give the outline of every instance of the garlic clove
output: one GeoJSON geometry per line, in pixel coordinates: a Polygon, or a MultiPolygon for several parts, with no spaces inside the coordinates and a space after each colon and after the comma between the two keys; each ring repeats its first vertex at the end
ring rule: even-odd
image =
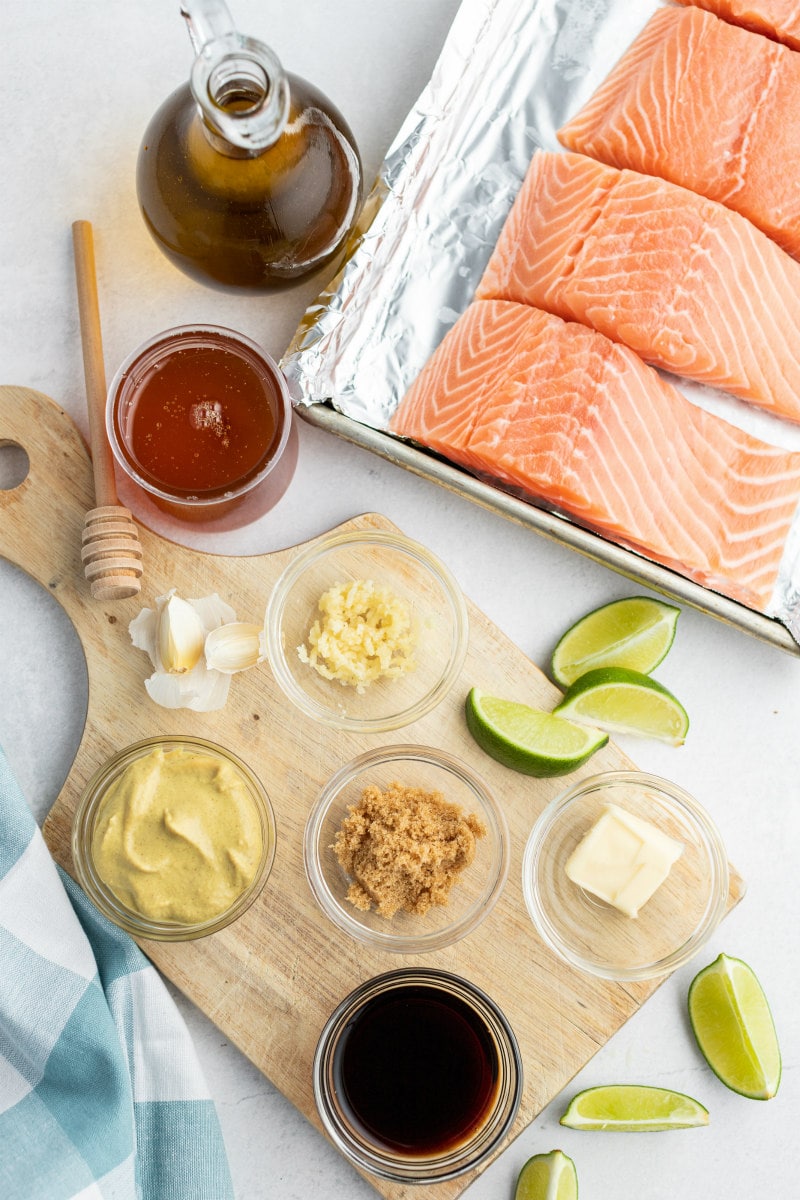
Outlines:
{"type": "Polygon", "coordinates": [[[156,634],[156,647],[162,670],[172,674],[183,674],[193,669],[201,658],[206,632],[202,621],[193,605],[173,593],[160,605],[156,634]]]}
{"type": "Polygon", "coordinates": [[[244,622],[231,622],[212,630],[205,639],[205,659],[207,668],[229,675],[249,668],[264,660],[261,626],[244,622]]]}
{"type": "Polygon", "coordinates": [[[202,598],[182,600],[173,589],[155,599],[156,609],[145,608],[129,623],[129,632],[133,645],[148,654],[155,671],[145,682],[147,693],[154,702],[165,708],[185,708],[200,712],[212,711],[223,707],[228,697],[231,673],[207,667],[203,653],[206,637],[220,626],[237,623],[235,611],[216,593],[202,598]]]}

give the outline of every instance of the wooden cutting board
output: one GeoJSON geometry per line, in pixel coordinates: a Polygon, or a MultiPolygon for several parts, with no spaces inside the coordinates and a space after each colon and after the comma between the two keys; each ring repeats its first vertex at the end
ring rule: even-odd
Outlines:
{"type": "MultiPolygon", "coordinates": [[[[553,684],[473,605],[469,604],[470,644],[461,679],[437,709],[384,741],[426,743],[447,749],[475,767],[502,800],[513,840],[509,880],[495,909],[477,930],[448,950],[414,958],[369,951],[338,932],[318,910],[308,888],[301,859],[304,820],[321,786],[344,762],[381,741],[377,735],[349,735],[317,725],[288,705],[265,664],[234,678],[227,707],[211,715],[161,709],[149,700],[142,685],[150,662],[130,645],[128,622],[173,585],[185,597],[218,592],[244,621],[261,621],[272,585],[295,552],[293,548],[258,557],[232,558],[204,554],[169,543],[144,528],[140,529],[145,565],[142,596],[113,604],[92,601],[81,567],[80,548],[84,515],[93,505],[91,467],[87,450],[70,418],[44,395],[26,388],[2,387],[0,392],[0,445],[17,442],[28,453],[30,472],[18,488],[0,492],[0,554],[26,571],[59,601],[74,624],[86,655],[89,685],[87,721],[74,764],[43,828],[54,858],[70,872],[70,822],[81,789],[97,767],[122,746],[153,734],[182,733],[210,737],[237,752],[263,780],[275,808],[278,836],[274,869],[258,901],[230,929],[189,944],[143,944],[150,958],[318,1128],[311,1083],[311,1062],[320,1030],[333,1008],[358,982],[388,969],[421,962],[454,971],[486,989],[503,1008],[518,1038],[525,1069],[524,1095],[512,1135],[521,1131],[656,988],[656,982],[623,985],[594,979],[559,962],[537,938],[524,907],[520,877],[523,848],[535,818],[564,783],[519,776],[488,759],[472,742],[463,719],[463,699],[470,685],[547,708],[559,698],[553,684]]],[[[369,1177],[378,1192],[392,1199],[447,1200],[460,1194],[474,1174],[431,1187],[400,1186],[369,1177]]],[[[617,747],[608,744],[580,774],[633,766],[617,747]]],[[[351,528],[392,528],[385,518],[367,513],[348,523],[351,528]]],[[[732,872],[730,904],[744,892],[740,878],[732,872]]]]}

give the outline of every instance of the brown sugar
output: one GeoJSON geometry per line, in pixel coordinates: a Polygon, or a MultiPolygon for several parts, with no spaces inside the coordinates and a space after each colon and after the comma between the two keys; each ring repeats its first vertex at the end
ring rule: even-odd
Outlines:
{"type": "Polygon", "coordinates": [[[357,909],[368,910],[374,905],[380,915],[390,919],[398,910],[422,916],[432,905],[447,905],[451,888],[459,876],[475,859],[476,839],[486,835],[486,828],[475,814],[466,815],[456,804],[446,801],[440,792],[404,786],[394,782],[384,791],[373,785],[364,788],[359,804],[351,806],[334,842],[334,849],[341,866],[353,878],[346,897],[357,909]]]}

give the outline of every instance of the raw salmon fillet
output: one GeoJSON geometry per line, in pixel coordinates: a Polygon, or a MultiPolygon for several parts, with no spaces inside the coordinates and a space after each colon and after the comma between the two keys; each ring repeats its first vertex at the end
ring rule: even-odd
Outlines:
{"type": "Polygon", "coordinates": [[[479,474],[487,475],[573,517],[606,536],[754,608],[763,609],[771,595],[789,526],[800,496],[800,455],[769,446],[695,406],[629,349],[584,326],[512,301],[475,301],[451,328],[399,405],[389,425],[393,432],[412,439],[479,474]]]}
{"type": "Polygon", "coordinates": [[[684,5],[692,4],[711,12],[731,23],[775,39],[795,50],[800,49],[800,5],[795,0],[745,0],[677,0],[684,5]]]}
{"type": "Polygon", "coordinates": [[[722,203],[747,217],[793,256],[800,255],[800,53],[724,21],[701,9],[668,7],[658,10],[603,84],[580,112],[557,133],[564,146],[615,166],[665,178],[722,203]]]}
{"type": "Polygon", "coordinates": [[[627,345],[656,366],[722,389],[800,423],[800,265],[739,214],[665,180],[607,166],[582,155],[537,151],[477,290],[477,297],[526,302],[567,319],[580,321],[627,345]]]}

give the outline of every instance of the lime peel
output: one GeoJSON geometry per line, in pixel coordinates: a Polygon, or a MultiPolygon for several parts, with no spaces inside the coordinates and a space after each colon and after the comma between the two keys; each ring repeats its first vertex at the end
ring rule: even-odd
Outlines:
{"type": "Polygon", "coordinates": [[[780,1083],[782,1067],[780,1050],[774,1023],[767,998],[753,970],[742,960],[720,954],[717,959],[697,974],[690,986],[688,996],[689,1017],[698,1046],[711,1069],[726,1086],[739,1094],[751,1099],[768,1100],[776,1094],[780,1083]]]}
{"type": "Polygon", "coordinates": [[[620,667],[605,667],[592,670],[579,677],[567,690],[562,700],[554,709],[554,713],[577,723],[586,724],[609,732],[651,737],[675,745],[683,744],[690,725],[686,711],[676,697],[657,681],[640,672],[620,667]]]}
{"type": "Polygon", "coordinates": [[[577,1172],[573,1160],[558,1148],[547,1153],[540,1153],[529,1158],[519,1173],[513,1200],[577,1200],[578,1194],[577,1172]]]}
{"type": "Polygon", "coordinates": [[[709,1123],[708,1110],[695,1099],[683,1093],[646,1085],[602,1085],[579,1092],[571,1101],[560,1119],[560,1124],[573,1129],[636,1132],[651,1132],[703,1126],[709,1123]]]}
{"type": "Polygon", "coordinates": [[[566,774],[576,769],[609,740],[605,733],[525,705],[488,695],[473,687],[466,698],[465,713],[468,729],[479,746],[489,755],[509,768],[531,776],[548,777],[566,774]]]}
{"type": "Polygon", "coordinates": [[[680,609],[665,602],[642,596],[635,596],[611,602],[593,610],[577,621],[565,632],[554,649],[551,661],[551,674],[556,683],[565,689],[587,671],[606,666],[626,667],[648,674],[663,661],[673,643],[680,609]]]}

